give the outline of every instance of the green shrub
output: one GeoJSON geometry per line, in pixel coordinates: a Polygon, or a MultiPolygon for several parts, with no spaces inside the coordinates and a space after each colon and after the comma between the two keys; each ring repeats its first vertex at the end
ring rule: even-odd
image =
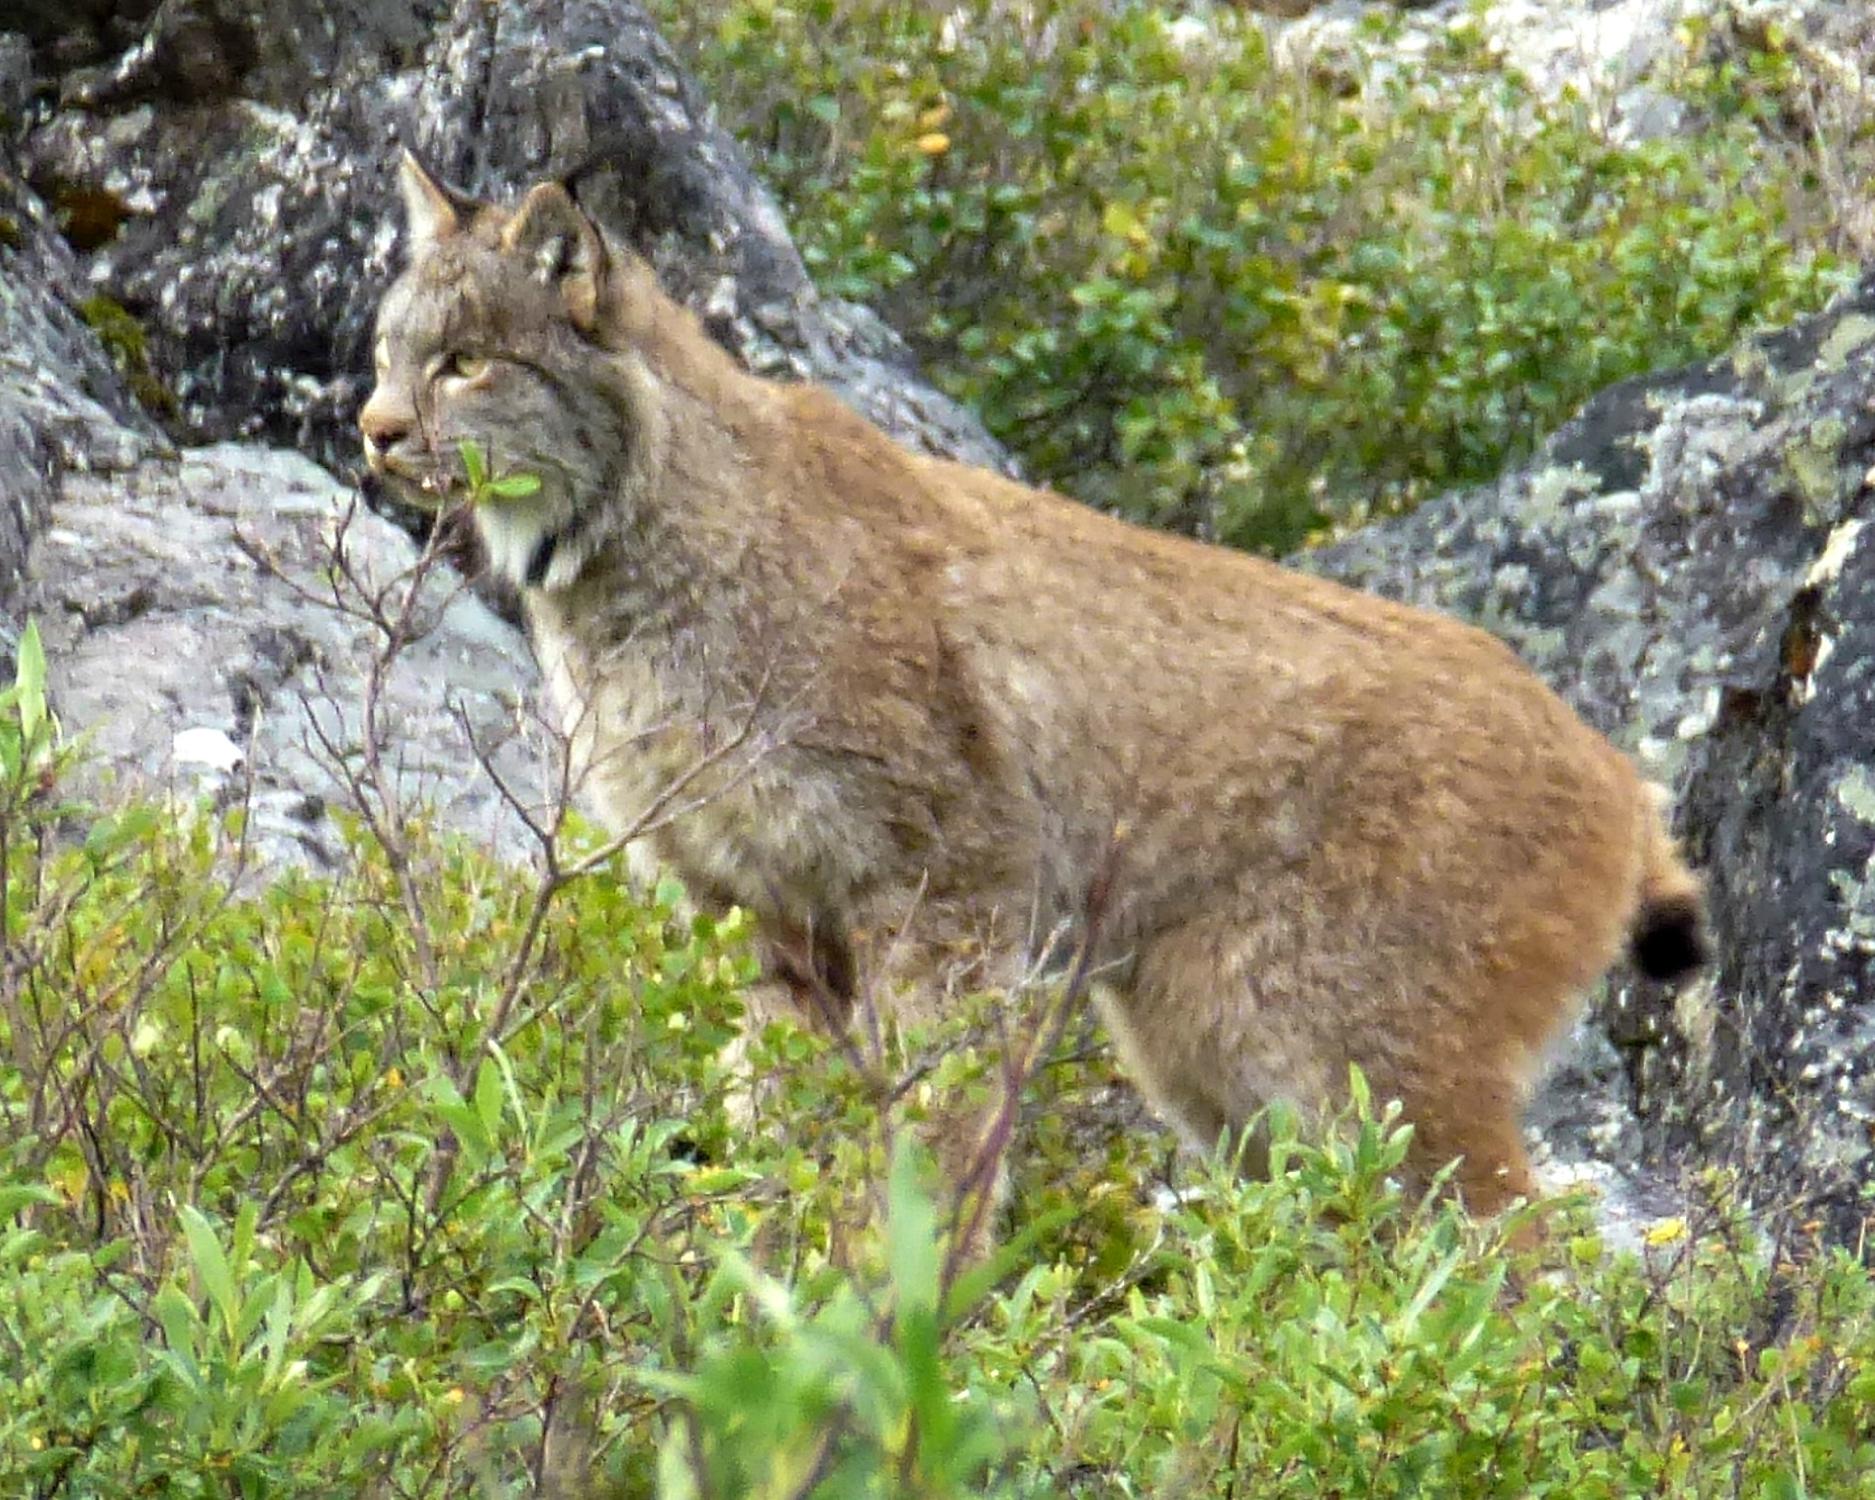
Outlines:
{"type": "Polygon", "coordinates": [[[285,875],[262,885],[245,865],[239,818],[138,807],[111,813],[55,801],[65,760],[36,685],[44,671],[31,635],[0,723],[0,861],[7,897],[0,999],[0,1494],[26,1496],[512,1493],[574,1439],[603,1473],[646,1476],[654,1398],[628,1378],[689,1315],[669,1294],[668,1267],[700,1260],[726,1182],[697,1163],[723,1144],[713,1060],[734,1018],[733,986],[747,968],[736,926],[674,916],[675,891],[648,905],[617,880],[589,880],[548,914],[529,962],[518,963],[537,883],[410,825],[395,857],[361,833],[346,876],[285,875]]]}
{"type": "Polygon", "coordinates": [[[892,0],[741,0],[716,8],[667,3],[654,7],[777,185],[821,286],[874,304],[916,343],[939,381],[975,407],[1038,479],[1130,516],[1279,552],[1317,529],[1412,505],[1435,490],[1488,477],[1611,381],[1727,348],[1745,328],[1814,307],[1846,276],[1839,261],[1798,243],[1772,149],[1747,118],[1720,120],[1688,139],[1611,146],[1576,99],[1546,105],[1460,36],[1423,62],[1383,64],[1379,45],[1364,88],[1279,65],[1256,22],[1223,5],[1208,9],[1213,41],[1181,44],[1159,6],[1070,0],[959,11],[892,0]]]}
{"type": "MultiPolygon", "coordinates": [[[[404,822],[379,839],[359,829],[345,874],[262,876],[246,864],[238,811],[102,810],[65,797],[72,752],[45,708],[43,656],[29,631],[0,707],[0,1494],[38,1497],[564,1495],[740,1500],[1039,1497],[1811,1495],[1875,1495],[1875,1287],[1846,1252],[1760,1243],[1723,1211],[1659,1227],[1641,1255],[1610,1256],[1580,1205],[1555,1222],[1542,1253],[1515,1252],[1449,1207],[1404,1200],[1392,1182],[1407,1134],[1357,1087],[1349,1119],[1319,1138],[1273,1119],[1270,1181],[1238,1182],[1225,1163],[1181,1164],[1151,1134],[1117,1130],[1105,1105],[1113,1065],[1082,1037],[1034,1078],[1004,1249],[974,1268],[948,1249],[944,1198],[886,1116],[865,1061],[778,1026],[755,1042],[755,1075],[774,1085],[732,1116],[718,1059],[749,967],[740,921],[683,917],[675,888],[635,897],[615,867],[557,887],[404,822]]],[[[983,1017],[967,1016],[945,1037],[904,1040],[902,1108],[986,1081],[982,1062],[953,1044],[983,1017]]]]}

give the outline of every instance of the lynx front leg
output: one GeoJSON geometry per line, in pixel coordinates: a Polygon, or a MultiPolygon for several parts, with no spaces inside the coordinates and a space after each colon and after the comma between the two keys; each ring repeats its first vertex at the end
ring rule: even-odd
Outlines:
{"type": "MultiPolygon", "coordinates": [[[[825,1034],[836,1034],[850,1025],[858,995],[859,978],[858,967],[849,934],[828,917],[800,922],[782,920],[765,922],[759,946],[765,978],[789,997],[796,1020],[825,1034]]],[[[766,1020],[781,1018],[771,1013],[766,1020]]]]}
{"type": "Polygon", "coordinates": [[[742,992],[744,1015],[741,1029],[726,1045],[722,1055],[733,1079],[727,1105],[731,1120],[739,1129],[751,1126],[771,1101],[775,1081],[756,1079],[749,1059],[753,1042],[771,1023],[786,1022],[826,1035],[837,1035],[850,1025],[854,1007],[856,979],[851,948],[829,923],[797,924],[769,920],[761,924],[756,945],[761,972],[742,992]]]}
{"type": "Polygon", "coordinates": [[[1416,1127],[1407,1165],[1415,1186],[1422,1187],[1453,1158],[1462,1158],[1453,1179],[1465,1206],[1472,1213],[1486,1216],[1498,1213],[1520,1198],[1528,1200],[1536,1195],[1535,1183],[1523,1141],[1520,1121],[1522,1090],[1512,1081],[1473,1076],[1462,1085],[1403,1102],[1407,1117],[1416,1127]]]}

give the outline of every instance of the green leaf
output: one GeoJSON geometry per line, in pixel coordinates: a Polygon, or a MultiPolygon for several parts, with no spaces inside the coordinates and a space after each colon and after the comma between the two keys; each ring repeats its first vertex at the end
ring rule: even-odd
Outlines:
{"type": "Polygon", "coordinates": [[[1443,1288],[1462,1259],[1463,1250],[1453,1250],[1439,1260],[1396,1320],[1393,1335],[1396,1342],[1405,1342],[1413,1336],[1421,1317],[1433,1300],[1443,1288]]]}
{"type": "Polygon", "coordinates": [[[191,1385],[199,1379],[198,1361],[201,1350],[201,1325],[198,1312],[191,1300],[174,1284],[163,1287],[151,1301],[151,1311],[163,1331],[169,1351],[179,1363],[191,1385]]]}
{"type": "Polygon", "coordinates": [[[504,1101],[504,1088],[501,1070],[493,1058],[485,1058],[478,1070],[474,1094],[475,1113],[482,1127],[484,1138],[492,1142],[497,1134],[504,1101]]]}
{"type": "MultiPolygon", "coordinates": [[[[507,1104],[517,1124],[525,1130],[528,1118],[527,1102],[513,1065],[507,1053],[497,1040],[489,1039],[487,1049],[499,1072],[507,1104]]],[[[492,1123],[490,1127],[492,1133],[495,1127],[492,1123]]]]}
{"type": "Polygon", "coordinates": [[[468,486],[472,494],[480,491],[488,480],[488,468],[484,453],[480,445],[472,440],[466,439],[460,442],[458,449],[468,486]]]}
{"type": "Polygon", "coordinates": [[[46,699],[47,667],[41,639],[35,621],[29,620],[20,638],[16,656],[16,685],[18,692],[18,709],[22,733],[29,743],[35,739],[46,718],[46,699]]]}
{"type": "Polygon", "coordinates": [[[691,1418],[681,1412],[672,1423],[658,1451],[657,1470],[657,1500],[700,1500],[702,1493],[699,1477],[691,1466],[691,1448],[688,1430],[691,1418]]]}
{"type": "Polygon", "coordinates": [[[178,1212],[196,1275],[222,1318],[231,1338],[236,1327],[240,1308],[235,1282],[225,1253],[211,1222],[193,1206],[184,1204],[178,1212]]]}
{"type": "Polygon", "coordinates": [[[908,1136],[901,1136],[894,1152],[888,1184],[887,1263],[900,1317],[912,1310],[935,1311],[939,1288],[940,1248],[937,1209],[921,1181],[920,1153],[908,1136]]]}
{"type": "Polygon", "coordinates": [[[758,1170],[731,1167],[719,1167],[700,1170],[686,1176],[685,1188],[692,1197],[707,1197],[728,1193],[762,1179],[766,1175],[758,1170]]]}
{"type": "Polygon", "coordinates": [[[9,1217],[30,1206],[58,1206],[62,1200],[51,1188],[35,1183],[13,1183],[0,1185],[0,1218],[9,1217]]]}
{"type": "Polygon", "coordinates": [[[541,489],[541,481],[535,474],[524,472],[514,472],[489,481],[476,487],[478,499],[514,500],[529,497],[541,489]]]}
{"type": "Polygon", "coordinates": [[[266,1380],[271,1384],[279,1381],[285,1369],[293,1328],[294,1299],[291,1286],[285,1277],[280,1277],[267,1311],[265,1332],[261,1342],[266,1380]]]}
{"type": "Polygon", "coordinates": [[[478,1166],[487,1157],[491,1144],[488,1131],[478,1110],[471,1109],[451,1080],[440,1073],[429,1078],[425,1090],[436,1113],[455,1136],[470,1166],[478,1166]]]}

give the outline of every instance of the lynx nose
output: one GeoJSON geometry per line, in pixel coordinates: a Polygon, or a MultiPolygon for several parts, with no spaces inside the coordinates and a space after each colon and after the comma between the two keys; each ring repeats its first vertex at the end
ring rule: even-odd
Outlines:
{"type": "Polygon", "coordinates": [[[409,435],[415,425],[414,414],[381,399],[381,393],[372,397],[360,413],[359,420],[367,462],[375,468],[380,465],[388,454],[409,435]]]}

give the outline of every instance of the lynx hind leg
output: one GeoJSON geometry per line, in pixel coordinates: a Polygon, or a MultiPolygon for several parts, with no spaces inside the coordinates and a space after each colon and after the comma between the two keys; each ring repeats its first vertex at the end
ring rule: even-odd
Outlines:
{"type": "MultiPolygon", "coordinates": [[[[1360,976],[1361,960],[1307,945],[1308,933],[1289,923],[1283,931],[1226,934],[1195,926],[1160,937],[1142,948],[1131,993],[1106,997],[1104,1008],[1123,1061],[1147,1097],[1193,1147],[1207,1152],[1278,1099],[1313,1117],[1346,1101],[1349,1065],[1359,1066],[1376,1101],[1398,1099],[1415,1132],[1406,1164],[1407,1186],[1423,1190],[1452,1158],[1463,1158],[1451,1180],[1472,1212],[1490,1215],[1534,1190],[1520,1125],[1526,1072],[1516,1060],[1490,1056],[1485,1035],[1466,1037],[1455,1057],[1453,1036],[1431,1019],[1439,1004],[1406,995],[1396,977],[1360,976]],[[1397,1001],[1375,1003],[1377,985],[1385,985],[1397,1001]]],[[[1267,1169],[1267,1149],[1253,1137],[1243,1143],[1242,1166],[1252,1173],[1267,1169]]]]}
{"type": "Polygon", "coordinates": [[[1125,989],[1101,987],[1095,993],[1125,1069],[1148,1100],[1193,1150],[1208,1154],[1222,1142],[1241,1151],[1244,1170],[1260,1174],[1267,1166],[1267,1145],[1255,1136],[1239,1140],[1239,1133],[1268,1105],[1279,1100],[1312,1114],[1334,1097],[1337,1070],[1346,1078],[1331,1037],[1317,1035],[1307,1011],[1280,999],[1266,999],[1245,958],[1250,949],[1236,933],[1228,936],[1195,924],[1150,940],[1140,951],[1130,983],[1125,989]]]}
{"type": "Polygon", "coordinates": [[[1415,1127],[1407,1162],[1408,1187],[1423,1190],[1450,1161],[1460,1158],[1452,1180],[1467,1211],[1482,1216],[1494,1215],[1518,1199],[1534,1199],[1536,1186],[1522,1138],[1521,1116],[1525,1090],[1522,1079],[1505,1070],[1493,1075],[1468,1068],[1465,1078],[1402,1099],[1406,1119],[1415,1127]]]}

